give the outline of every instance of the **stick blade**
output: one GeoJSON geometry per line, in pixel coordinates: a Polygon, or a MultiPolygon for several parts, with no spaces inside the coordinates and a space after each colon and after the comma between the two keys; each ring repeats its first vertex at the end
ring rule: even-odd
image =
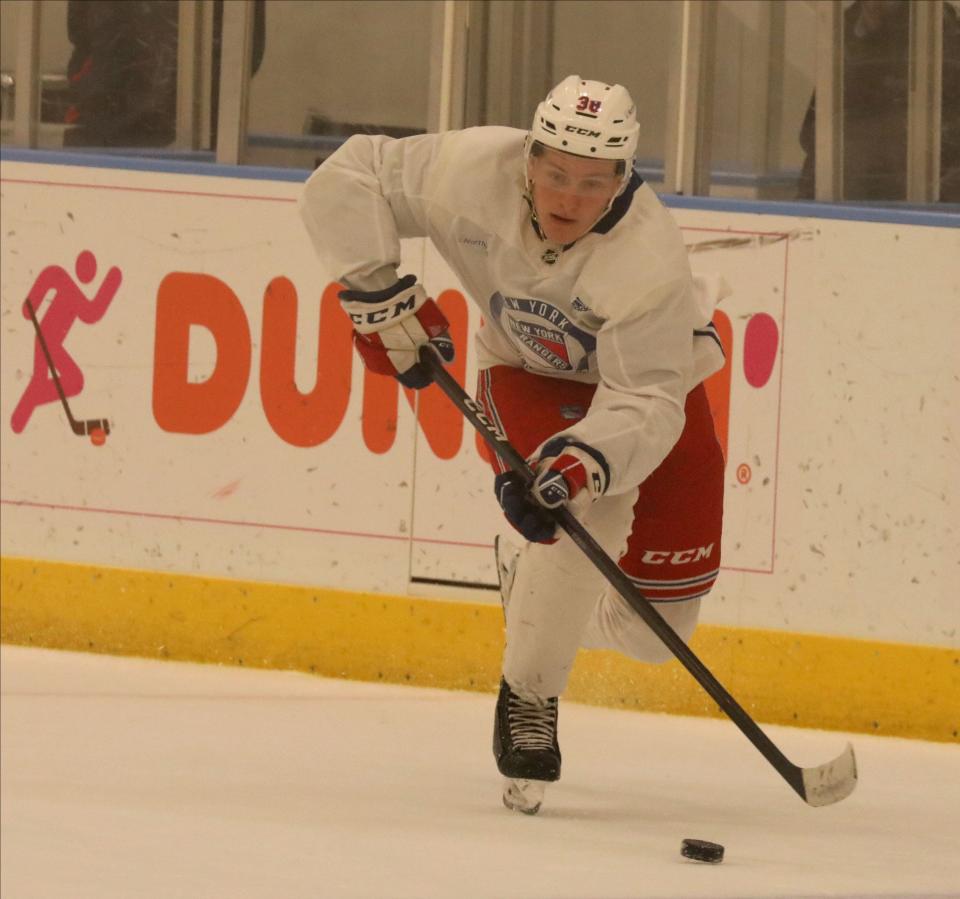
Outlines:
{"type": "Polygon", "coordinates": [[[819,807],[836,803],[844,799],[852,793],[858,783],[856,761],[852,744],[848,743],[843,752],[833,760],[817,767],[802,769],[805,802],[812,806],[819,807]]]}
{"type": "Polygon", "coordinates": [[[110,425],[108,419],[91,419],[82,421],[72,421],[71,425],[73,432],[79,436],[87,436],[96,430],[100,430],[106,435],[110,435],[110,425]]]}

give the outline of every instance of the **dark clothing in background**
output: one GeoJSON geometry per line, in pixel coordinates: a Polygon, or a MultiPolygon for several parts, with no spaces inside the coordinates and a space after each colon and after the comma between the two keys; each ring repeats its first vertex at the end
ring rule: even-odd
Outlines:
{"type": "MultiPolygon", "coordinates": [[[[872,32],[858,31],[862,0],[858,0],[844,12],[843,103],[843,198],[849,200],[905,200],[906,184],[909,76],[909,2],[902,0],[889,6],[878,29],[872,32]]],[[[960,202],[960,21],[952,6],[944,4],[943,76],[941,142],[941,201],[960,202]]],[[[811,98],[798,139],[806,155],[797,192],[800,198],[814,198],[815,150],[815,96],[811,98]]]]}
{"type": "MultiPolygon", "coordinates": [[[[65,120],[74,126],[65,133],[64,146],[159,147],[172,143],[176,135],[178,31],[178,0],[70,0],[67,12],[68,36],[74,47],[67,71],[72,101],[65,120]]],[[[217,0],[214,7],[214,32],[212,60],[212,134],[215,141],[222,30],[223,0],[217,0]]],[[[255,0],[251,72],[258,70],[265,50],[265,0],[255,0]]]]}
{"type": "Polygon", "coordinates": [[[171,143],[175,137],[178,9],[178,0],[70,0],[67,13],[68,36],[74,48],[67,71],[73,102],[67,113],[67,123],[76,125],[65,133],[65,146],[161,146],[171,143]]]}

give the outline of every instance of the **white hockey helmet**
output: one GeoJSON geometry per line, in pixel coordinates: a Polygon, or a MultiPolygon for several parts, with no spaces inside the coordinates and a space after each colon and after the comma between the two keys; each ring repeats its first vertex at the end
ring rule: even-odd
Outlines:
{"type": "Polygon", "coordinates": [[[634,103],[626,87],[581,79],[578,75],[570,75],[550,91],[545,99],[536,109],[528,143],[536,142],[553,149],[580,156],[624,161],[628,178],[637,152],[639,130],[634,103]]]}

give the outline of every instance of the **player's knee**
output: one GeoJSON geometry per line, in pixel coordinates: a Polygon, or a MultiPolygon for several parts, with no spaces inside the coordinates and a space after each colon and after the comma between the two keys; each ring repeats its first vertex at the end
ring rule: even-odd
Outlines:
{"type": "MultiPolygon", "coordinates": [[[[699,616],[700,598],[673,603],[653,603],[654,607],[684,642],[688,643],[696,628],[699,616]]],[[[646,625],[636,622],[634,639],[631,640],[631,656],[640,661],[652,664],[662,664],[676,658],[671,650],[646,625]]]]}
{"type": "MultiPolygon", "coordinates": [[[[676,658],[672,651],[657,637],[656,640],[648,643],[643,648],[642,653],[635,656],[638,660],[651,664],[662,664],[670,661],[676,658]]],[[[680,634],[684,642],[687,643],[695,630],[696,624],[694,623],[686,634],[680,634]]]]}
{"type": "Polygon", "coordinates": [[[662,642],[658,641],[648,643],[641,649],[634,651],[633,656],[636,660],[651,664],[662,664],[671,661],[676,657],[662,642]]]}

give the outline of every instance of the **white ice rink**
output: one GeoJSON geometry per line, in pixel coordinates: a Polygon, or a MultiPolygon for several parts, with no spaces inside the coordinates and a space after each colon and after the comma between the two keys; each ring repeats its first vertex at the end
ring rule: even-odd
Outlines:
{"type": "MultiPolygon", "coordinates": [[[[862,779],[854,796],[837,806],[815,809],[803,804],[732,724],[721,721],[642,714],[560,704],[563,780],[549,789],[542,814],[529,818],[503,809],[490,748],[493,696],[319,679],[304,675],[2,647],[2,899],[314,899],[350,897],[381,899],[712,897],[959,896],[960,892],[960,746],[853,735],[862,779]],[[727,857],[719,867],[685,860],[678,852],[684,836],[724,843],[727,857]]],[[[794,763],[819,764],[841,751],[847,735],[773,727],[767,730],[794,763]]]]}

